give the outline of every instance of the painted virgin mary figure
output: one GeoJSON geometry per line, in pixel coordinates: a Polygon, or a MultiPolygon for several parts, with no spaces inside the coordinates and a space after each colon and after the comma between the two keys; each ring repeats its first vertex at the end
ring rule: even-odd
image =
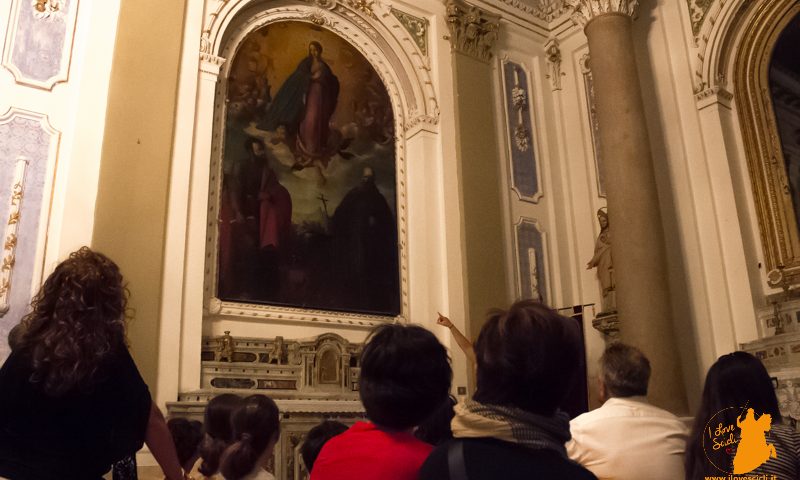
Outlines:
{"type": "Polygon", "coordinates": [[[316,41],[310,41],[308,49],[308,56],[302,60],[280,88],[267,109],[263,120],[258,128],[273,131],[283,124],[288,134],[296,137],[294,146],[296,162],[295,168],[302,169],[316,161],[325,168],[330,158],[331,150],[329,143],[331,132],[329,122],[336,108],[339,91],[339,81],[321,55],[323,50],[322,45],[316,41]]]}

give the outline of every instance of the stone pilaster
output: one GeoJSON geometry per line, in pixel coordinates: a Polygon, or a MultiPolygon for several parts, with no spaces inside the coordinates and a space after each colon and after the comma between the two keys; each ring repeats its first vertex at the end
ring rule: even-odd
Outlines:
{"type": "Polygon", "coordinates": [[[450,32],[450,39],[452,47],[456,51],[486,62],[492,59],[492,51],[497,40],[499,32],[499,17],[460,0],[448,0],[446,6],[448,28],[450,32]]]}

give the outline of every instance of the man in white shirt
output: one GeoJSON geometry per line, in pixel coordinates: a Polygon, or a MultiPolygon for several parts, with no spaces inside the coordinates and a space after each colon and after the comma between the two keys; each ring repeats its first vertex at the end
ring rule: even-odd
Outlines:
{"type": "Polygon", "coordinates": [[[570,426],[572,438],[566,445],[568,456],[595,474],[599,479],[638,480],[645,478],[652,480],[672,480],[684,478],[684,456],[687,434],[686,426],[672,413],[649,404],[646,398],[651,368],[649,362],[642,352],[634,347],[618,343],[608,347],[600,360],[601,371],[599,384],[600,398],[604,403],[600,408],[581,415],[572,420],[570,426]]]}

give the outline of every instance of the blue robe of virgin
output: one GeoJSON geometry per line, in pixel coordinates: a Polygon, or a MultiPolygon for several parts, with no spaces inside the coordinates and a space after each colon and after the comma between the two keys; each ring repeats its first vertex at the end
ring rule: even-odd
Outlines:
{"type": "MultiPolygon", "coordinates": [[[[295,70],[284,82],[267,108],[262,120],[258,125],[259,129],[274,131],[279,125],[284,125],[290,135],[296,133],[299,125],[305,114],[306,106],[305,97],[308,91],[311,79],[312,56],[307,56],[298,65],[295,70]]],[[[339,90],[339,81],[325,61],[319,59],[322,72],[318,80],[321,84],[323,89],[322,102],[317,105],[310,105],[309,108],[317,108],[321,109],[320,115],[324,118],[330,118],[336,108],[339,90]]]]}

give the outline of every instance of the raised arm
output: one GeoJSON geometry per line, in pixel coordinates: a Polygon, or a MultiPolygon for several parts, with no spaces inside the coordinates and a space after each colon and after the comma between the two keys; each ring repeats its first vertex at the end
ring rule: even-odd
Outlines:
{"type": "Polygon", "coordinates": [[[174,444],[170,433],[163,415],[155,403],[152,403],[147,428],[145,435],[145,442],[153,456],[163,471],[167,480],[184,480],[184,474],[178,459],[174,444]]]}
{"type": "Polygon", "coordinates": [[[474,365],[476,364],[476,358],[471,341],[464,336],[452,322],[448,317],[442,315],[441,313],[437,312],[439,316],[438,315],[437,323],[449,329],[455,340],[458,345],[465,354],[468,360],[474,365]]]}

